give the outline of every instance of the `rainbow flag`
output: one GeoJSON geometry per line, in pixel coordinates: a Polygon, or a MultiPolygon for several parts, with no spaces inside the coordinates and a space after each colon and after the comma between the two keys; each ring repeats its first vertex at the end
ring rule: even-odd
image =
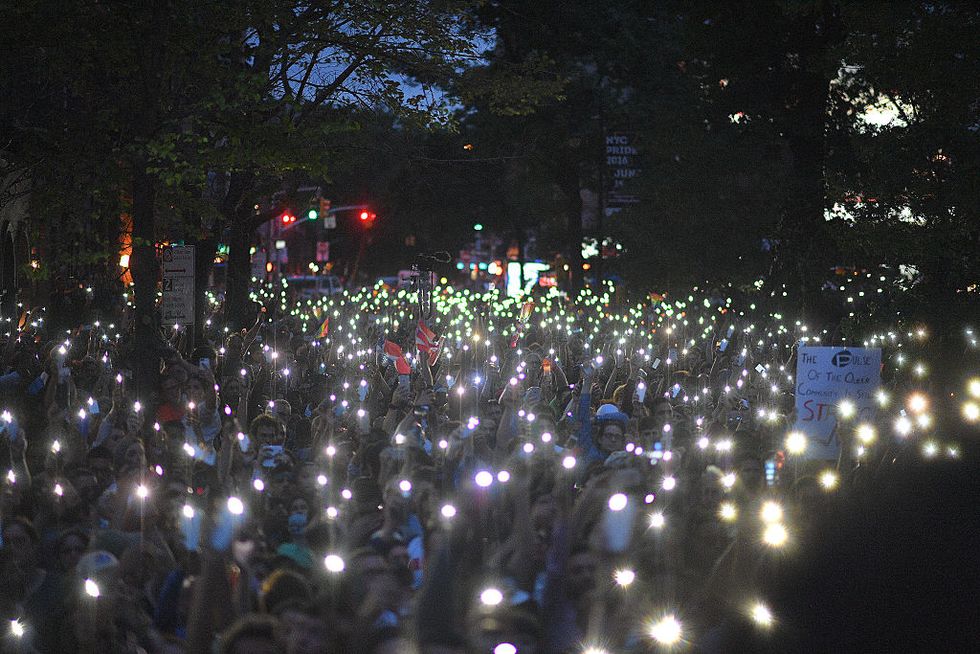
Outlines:
{"type": "Polygon", "coordinates": [[[321,339],[326,337],[329,332],[329,317],[326,317],[320,327],[317,338],[321,339]]]}

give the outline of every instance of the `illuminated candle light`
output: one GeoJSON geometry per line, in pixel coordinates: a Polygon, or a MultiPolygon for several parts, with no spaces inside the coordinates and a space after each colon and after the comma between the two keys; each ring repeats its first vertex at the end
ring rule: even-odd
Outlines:
{"type": "Polygon", "coordinates": [[[85,580],[84,585],[84,589],[86,594],[92,598],[96,598],[100,597],[101,593],[99,586],[96,582],[89,578],[85,580]]]}
{"type": "Polygon", "coordinates": [[[719,516],[723,521],[730,522],[734,521],[737,517],[737,506],[732,502],[726,501],[719,504],[719,516]]]}
{"type": "Polygon", "coordinates": [[[338,554],[329,554],[325,557],[324,562],[325,566],[328,571],[335,574],[342,572],[345,568],[345,562],[338,554]]]}
{"type": "Polygon", "coordinates": [[[770,609],[763,602],[757,602],[750,607],[750,615],[754,623],[758,626],[767,629],[771,628],[774,623],[774,617],[770,609]]]}
{"type": "Polygon", "coordinates": [[[788,532],[784,525],[777,522],[766,525],[763,534],[763,539],[764,543],[772,547],[778,548],[784,546],[788,539],[788,532]]]}
{"type": "Polygon", "coordinates": [[[856,433],[858,438],[863,444],[868,445],[874,441],[876,437],[876,433],[874,427],[869,424],[862,424],[857,427],[856,433]]]}
{"type": "Polygon", "coordinates": [[[610,510],[616,512],[621,511],[627,507],[628,499],[626,495],[622,493],[616,493],[611,496],[608,501],[608,506],[610,510]]]}
{"type": "Polygon", "coordinates": [[[783,519],[783,510],[781,505],[774,501],[767,501],[763,503],[760,512],[760,517],[763,522],[768,523],[776,523],[783,519]]]}
{"type": "Polygon", "coordinates": [[[498,588],[490,587],[483,590],[480,595],[480,601],[487,606],[496,606],[502,603],[503,599],[503,594],[498,588]]]}
{"type": "Polygon", "coordinates": [[[635,580],[636,575],[632,570],[624,568],[624,569],[615,570],[614,575],[615,582],[620,586],[625,588],[631,585],[635,580]]]}
{"type": "Polygon", "coordinates": [[[674,615],[668,615],[653,624],[650,628],[650,634],[652,638],[662,645],[670,646],[676,644],[681,640],[682,634],[682,628],[680,622],[676,619],[674,615]]]}
{"type": "Polygon", "coordinates": [[[832,470],[825,470],[820,474],[819,479],[821,485],[825,490],[830,491],[836,489],[839,483],[839,478],[836,472],[832,470]]]}
{"type": "Polygon", "coordinates": [[[808,442],[806,436],[800,432],[792,432],[785,438],[785,445],[788,453],[795,455],[800,455],[805,452],[808,442]]]}
{"type": "Polygon", "coordinates": [[[923,413],[928,408],[928,400],[922,393],[915,393],[908,398],[907,404],[910,411],[915,414],[923,413]]]}

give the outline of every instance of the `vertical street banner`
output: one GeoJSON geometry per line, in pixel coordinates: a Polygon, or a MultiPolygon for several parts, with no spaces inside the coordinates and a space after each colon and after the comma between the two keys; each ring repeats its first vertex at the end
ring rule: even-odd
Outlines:
{"type": "Polygon", "coordinates": [[[606,215],[611,215],[621,210],[624,206],[639,203],[639,197],[635,195],[630,187],[630,182],[640,175],[635,133],[627,132],[608,132],[605,137],[606,198],[605,199],[606,215]]]}
{"type": "Polygon", "coordinates": [[[836,460],[840,451],[840,434],[844,424],[850,429],[857,425],[874,420],[876,408],[876,393],[880,385],[881,353],[880,348],[815,347],[800,344],[797,355],[796,390],[796,418],[794,429],[805,434],[808,440],[806,458],[836,460]],[[840,403],[845,400],[852,402],[856,413],[844,423],[839,411],[840,403]]]}
{"type": "Polygon", "coordinates": [[[162,274],[163,297],[161,311],[163,325],[193,325],[194,315],[195,246],[169,246],[163,251],[162,274]]]}

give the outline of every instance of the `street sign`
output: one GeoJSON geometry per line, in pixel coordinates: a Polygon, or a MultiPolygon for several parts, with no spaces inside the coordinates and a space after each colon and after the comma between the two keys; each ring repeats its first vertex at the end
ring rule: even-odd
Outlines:
{"type": "Polygon", "coordinates": [[[317,242],[316,257],[316,261],[321,263],[329,261],[329,242],[325,241],[317,242]]]}
{"type": "Polygon", "coordinates": [[[798,349],[796,384],[796,420],[794,429],[806,434],[808,441],[805,457],[812,459],[837,460],[840,448],[841,409],[841,403],[846,400],[852,403],[854,412],[848,424],[855,425],[874,420],[876,408],[876,392],[880,384],[881,352],[878,348],[813,347],[801,345],[798,349]]]}
{"type": "Polygon", "coordinates": [[[194,246],[168,246],[163,253],[162,270],[164,274],[193,277],[194,273],[194,246]]]}
{"type": "Polygon", "coordinates": [[[194,246],[170,246],[164,250],[162,264],[162,283],[163,297],[161,309],[163,325],[192,325],[194,320],[195,252],[194,246]]]}
{"type": "Polygon", "coordinates": [[[605,141],[606,167],[608,178],[606,193],[606,208],[617,208],[623,205],[639,203],[639,197],[631,193],[627,183],[639,176],[640,172],[637,160],[638,152],[635,146],[635,135],[629,132],[615,132],[606,134],[605,141]]]}
{"type": "Polygon", "coordinates": [[[324,229],[335,229],[337,226],[336,214],[330,213],[324,217],[324,229]]]}

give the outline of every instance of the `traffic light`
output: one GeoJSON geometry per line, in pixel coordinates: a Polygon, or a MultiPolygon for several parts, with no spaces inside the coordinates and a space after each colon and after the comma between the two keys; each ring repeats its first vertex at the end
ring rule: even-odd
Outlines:
{"type": "Polygon", "coordinates": [[[368,221],[370,216],[369,212],[365,211],[362,211],[359,216],[360,220],[364,222],[368,221]]]}
{"type": "Polygon", "coordinates": [[[319,218],[326,218],[330,211],[331,205],[331,201],[328,199],[320,197],[319,200],[319,218]]]}
{"type": "Polygon", "coordinates": [[[281,215],[280,219],[283,225],[288,225],[294,223],[296,220],[296,218],[291,212],[287,211],[281,215]]]}
{"type": "Polygon", "coordinates": [[[359,218],[362,224],[367,228],[373,227],[374,220],[376,219],[376,214],[372,212],[366,211],[360,211],[359,218]]]}
{"type": "Polygon", "coordinates": [[[316,209],[312,208],[308,211],[307,217],[309,220],[313,220],[317,219],[318,215],[318,211],[316,209]]]}

